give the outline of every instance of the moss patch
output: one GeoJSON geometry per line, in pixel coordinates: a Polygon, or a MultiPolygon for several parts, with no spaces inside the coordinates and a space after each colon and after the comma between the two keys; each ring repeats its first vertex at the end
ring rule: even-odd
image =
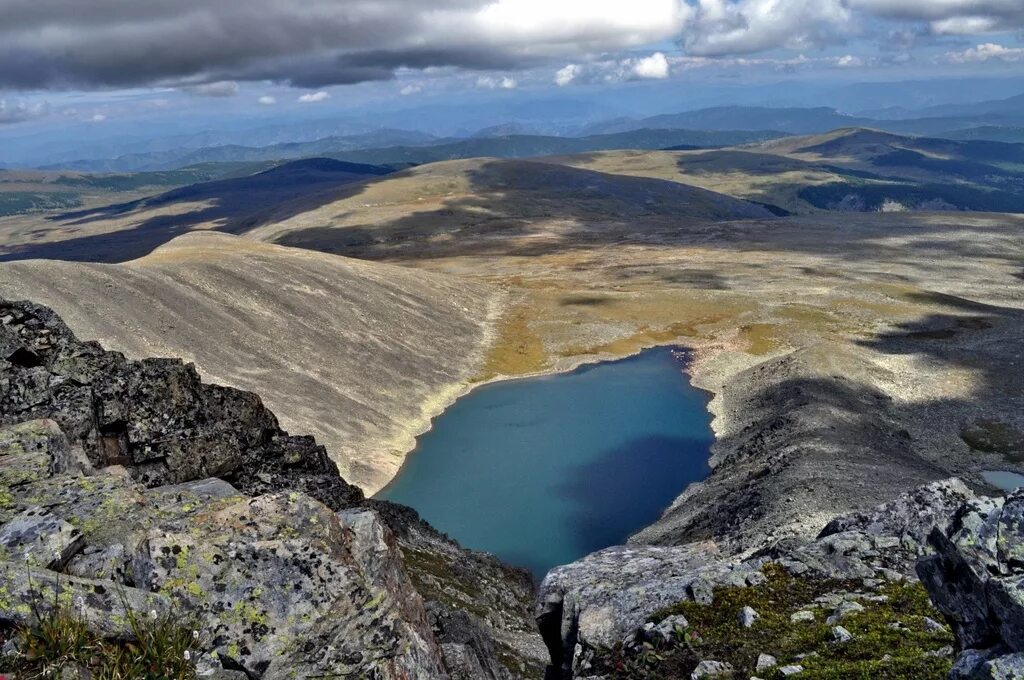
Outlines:
{"type": "Polygon", "coordinates": [[[1024,462],[1024,432],[1007,423],[991,419],[980,419],[962,430],[960,435],[964,442],[973,450],[990,453],[998,453],[1003,455],[1013,462],[1024,462]]]}
{"type": "Polygon", "coordinates": [[[481,374],[477,380],[482,381],[502,375],[514,376],[538,372],[549,367],[544,345],[540,338],[530,327],[530,319],[527,308],[521,306],[513,309],[499,322],[498,338],[487,355],[481,374]]]}
{"type": "Polygon", "coordinates": [[[780,666],[797,663],[804,667],[801,679],[830,680],[853,678],[896,680],[942,680],[949,673],[950,659],[926,654],[953,643],[949,632],[928,630],[923,617],[939,618],[920,583],[889,583],[867,594],[858,582],[794,577],[776,567],[768,566],[764,584],[749,588],[729,587],[716,589],[711,606],[684,601],[655,614],[651,620],[657,623],[674,614],[684,614],[691,626],[668,643],[636,649],[614,648],[601,651],[597,656],[597,672],[613,678],[644,680],[671,677],[687,677],[700,659],[730,662],[740,679],[753,675],[770,680],[783,677],[777,669],[755,671],[758,654],[775,655],[780,666]],[[834,607],[816,603],[817,598],[838,593],[859,593],[865,596],[856,599],[865,609],[844,617],[840,624],[854,636],[849,642],[836,643],[827,619],[834,607]],[[761,615],[751,628],[745,629],[739,624],[739,611],[749,605],[761,615]],[[806,609],[816,613],[813,622],[792,622],[791,614],[806,609]]]}

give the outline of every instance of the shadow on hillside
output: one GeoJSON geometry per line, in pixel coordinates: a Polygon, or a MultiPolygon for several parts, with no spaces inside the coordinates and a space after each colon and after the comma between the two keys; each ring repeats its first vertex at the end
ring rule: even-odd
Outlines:
{"type": "Polygon", "coordinates": [[[505,161],[488,162],[466,173],[470,183],[468,195],[447,200],[441,208],[413,213],[385,223],[341,227],[323,226],[293,231],[278,238],[278,244],[370,259],[438,258],[457,256],[509,255],[532,256],[634,241],[658,243],[675,236],[685,238],[687,230],[716,221],[742,219],[769,219],[773,216],[766,209],[746,201],[670,181],[614,175],[535,161],[505,161]]]}
{"type": "Polygon", "coordinates": [[[137,201],[60,214],[48,218],[57,230],[86,233],[90,227],[103,228],[105,222],[113,220],[131,220],[133,214],[139,214],[139,222],[127,228],[102,233],[88,233],[63,240],[14,246],[0,253],[0,261],[38,259],[114,263],[127,261],[144,256],[176,237],[197,229],[209,229],[234,234],[241,234],[269,223],[285,220],[293,216],[360,193],[365,180],[388,173],[387,169],[320,159],[312,159],[285,164],[252,176],[196,184],[137,201]],[[184,208],[180,213],[147,216],[152,210],[184,208]]]}
{"type": "Polygon", "coordinates": [[[1019,369],[1019,339],[1024,331],[1024,311],[960,301],[960,311],[929,315],[857,343],[885,355],[911,355],[942,370],[971,372],[961,394],[937,399],[908,398],[894,399],[863,380],[864,371],[872,371],[871,362],[855,355],[848,360],[837,356],[801,363],[802,350],[777,360],[781,367],[764,374],[792,376],[762,387],[745,396],[739,422],[732,426],[733,433],[717,442],[717,453],[728,457],[729,463],[718,466],[703,485],[692,488],[686,500],[666,515],[659,543],[678,544],[728,535],[753,534],[810,517],[825,517],[886,502],[919,485],[993,463],[980,454],[976,464],[953,453],[964,450],[963,429],[981,422],[1003,422],[1019,430],[1024,428],[1024,378],[1019,369]]]}

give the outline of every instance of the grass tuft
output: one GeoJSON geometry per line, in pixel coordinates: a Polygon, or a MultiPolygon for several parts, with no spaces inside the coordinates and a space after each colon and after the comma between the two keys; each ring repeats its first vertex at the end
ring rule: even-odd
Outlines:
{"type": "Polygon", "coordinates": [[[79,677],[94,680],[192,680],[196,679],[195,659],[199,645],[198,634],[179,618],[154,612],[143,614],[127,609],[131,640],[109,640],[96,633],[89,625],[84,615],[68,606],[55,603],[45,611],[37,606],[31,623],[0,631],[0,643],[13,638],[19,650],[17,654],[0,657],[0,672],[12,673],[21,680],[79,677]]]}

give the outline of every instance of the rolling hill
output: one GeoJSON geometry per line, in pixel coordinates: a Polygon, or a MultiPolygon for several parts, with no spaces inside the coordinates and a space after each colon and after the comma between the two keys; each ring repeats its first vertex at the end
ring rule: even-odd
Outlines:
{"type": "Polygon", "coordinates": [[[82,339],[94,339],[133,358],[153,356],[181,357],[195,363],[206,380],[258,392],[290,431],[314,434],[337,462],[344,478],[373,494],[395,474],[416,434],[479,372],[489,337],[489,323],[500,307],[500,293],[483,285],[407,269],[263,244],[226,234],[198,233],[182,235],[141,259],[117,265],[88,264],[34,260],[0,265],[0,295],[8,299],[33,299],[57,310],[82,339]]]}
{"type": "Polygon", "coordinates": [[[191,231],[212,229],[232,233],[241,233],[268,220],[268,212],[281,204],[294,204],[298,200],[317,202],[319,192],[328,192],[327,201],[350,185],[391,172],[389,168],[348,163],[327,159],[308,159],[281,164],[255,174],[187,185],[167,192],[127,202],[47,215],[16,217],[0,222],[3,244],[0,248],[0,260],[42,258],[102,262],[121,262],[143,256],[176,236],[191,231]]]}
{"type": "Polygon", "coordinates": [[[558,162],[610,173],[659,178],[699,186],[794,213],[816,212],[822,210],[863,212],[931,209],[1024,212],[1024,183],[1020,171],[1024,166],[1024,145],[975,140],[961,141],[905,136],[872,129],[846,128],[821,135],[790,137],[726,149],[673,152],[608,152],[558,158],[558,162]]]}

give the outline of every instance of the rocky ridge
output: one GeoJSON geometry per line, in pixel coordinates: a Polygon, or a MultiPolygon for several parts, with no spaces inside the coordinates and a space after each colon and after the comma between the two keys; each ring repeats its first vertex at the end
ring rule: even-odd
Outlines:
{"type": "MultiPolygon", "coordinates": [[[[926,485],[876,508],[835,518],[812,540],[785,539],[747,556],[726,556],[710,541],[671,547],[634,545],[614,547],[551,571],[542,585],[537,612],[538,623],[553,660],[548,677],[561,679],[607,677],[600,670],[609,651],[640,658],[651,643],[669,657],[672,644],[688,644],[690,625],[684,616],[667,616],[683,603],[721,607],[717,599],[723,591],[760,590],[772,574],[784,574],[802,589],[809,583],[832,584],[815,600],[791,615],[794,627],[825,618],[837,645],[849,643],[855,636],[841,624],[846,616],[858,614],[873,603],[888,601],[896,584],[915,583],[917,573],[939,612],[946,618],[960,651],[949,678],[963,679],[1024,678],[1024,560],[1021,555],[1024,539],[1024,490],[1003,499],[980,498],[958,479],[950,479],[926,485]]],[[[734,669],[723,661],[689,653],[686,667],[693,677],[731,677],[734,669]]],[[[955,653],[941,644],[944,626],[917,612],[923,635],[936,632],[934,648],[918,658],[934,660],[955,653]]],[[[745,630],[759,625],[760,614],[748,606],[738,610],[740,624],[727,634],[741,640],[745,630]]],[[[774,660],[770,665],[753,669],[768,678],[791,675],[781,664],[799,665],[800,658],[774,660]]],[[[662,677],[624,672],[609,677],[662,677]]],[[[887,627],[908,630],[903,623],[892,620],[887,627]]]]}
{"type": "Polygon", "coordinates": [[[528,614],[533,590],[528,575],[503,566],[489,556],[462,550],[405,508],[366,500],[358,489],[342,480],[335,465],[313,438],[288,435],[254,394],[202,383],[194,367],[172,359],[129,360],[94,343],[79,342],[52,310],[31,303],[2,301],[0,311],[0,623],[15,624],[33,615],[30,604],[56,592],[58,601],[77,603],[93,626],[108,634],[124,634],[122,608],[173,612],[194,622],[201,644],[201,672],[242,671],[251,679],[336,674],[373,678],[508,678],[536,676],[541,651],[528,614]]]}

